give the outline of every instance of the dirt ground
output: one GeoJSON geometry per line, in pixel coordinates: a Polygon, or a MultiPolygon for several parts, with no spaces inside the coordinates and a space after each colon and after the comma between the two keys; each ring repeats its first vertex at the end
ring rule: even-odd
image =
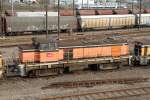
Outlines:
{"type": "MultiPolygon", "coordinates": [[[[28,78],[10,78],[0,81],[0,100],[40,100],[43,98],[51,97],[55,96],[59,96],[67,94],[80,93],[86,92],[101,91],[114,90],[118,89],[122,89],[145,86],[150,86],[150,81],[142,83],[128,84],[116,84],[104,85],[87,88],[82,87],[82,88],[67,89],[61,88],[55,89],[50,89],[42,90],[42,87],[44,87],[48,85],[50,85],[50,83],[57,82],[76,81],[87,80],[106,79],[126,78],[135,78],[140,77],[149,78],[150,76],[150,69],[149,67],[145,67],[143,68],[137,68],[129,69],[131,68],[123,69],[125,68],[118,70],[120,71],[99,72],[93,72],[87,71],[80,73],[80,72],[73,74],[64,75],[55,77],[47,77],[30,79],[28,78]]],[[[122,100],[150,100],[149,96],[143,96],[141,97],[127,98],[122,100]]]]}

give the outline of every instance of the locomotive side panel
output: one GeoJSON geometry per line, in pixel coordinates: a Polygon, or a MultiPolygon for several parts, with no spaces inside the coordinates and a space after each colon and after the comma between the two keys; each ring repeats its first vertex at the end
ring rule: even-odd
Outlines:
{"type": "Polygon", "coordinates": [[[115,57],[120,57],[121,55],[121,47],[123,46],[112,46],[111,51],[112,49],[112,56],[115,57]]]}
{"type": "Polygon", "coordinates": [[[100,56],[105,57],[111,57],[112,53],[111,52],[111,46],[107,46],[105,47],[101,47],[101,51],[99,53],[100,56]]]}
{"type": "Polygon", "coordinates": [[[107,46],[92,47],[78,48],[74,48],[73,51],[73,57],[74,59],[85,58],[92,58],[107,57],[116,57],[125,56],[129,54],[128,47],[128,45],[121,45],[109,46],[105,45],[107,46]]]}
{"type": "Polygon", "coordinates": [[[83,58],[84,56],[83,51],[84,53],[84,49],[82,48],[74,48],[73,51],[73,58],[76,59],[83,58]]]}
{"type": "Polygon", "coordinates": [[[20,54],[20,59],[22,63],[30,63],[33,62],[31,63],[39,62],[39,52],[31,51],[21,51],[20,54]]]}
{"type": "Polygon", "coordinates": [[[35,62],[41,63],[48,62],[52,62],[60,60],[63,60],[63,50],[59,50],[59,52],[57,51],[54,52],[50,51],[41,51],[39,52],[35,51],[30,50],[26,51],[20,51],[20,59],[22,63],[30,63],[28,62],[37,63],[35,62]]]}
{"type": "Polygon", "coordinates": [[[52,52],[50,51],[42,51],[44,52],[40,52],[40,61],[39,59],[40,63],[49,62],[54,62],[59,60],[59,52],[57,51],[52,52]]]}
{"type": "Polygon", "coordinates": [[[127,45],[123,45],[121,48],[121,55],[128,55],[129,53],[129,46],[127,45]]]}

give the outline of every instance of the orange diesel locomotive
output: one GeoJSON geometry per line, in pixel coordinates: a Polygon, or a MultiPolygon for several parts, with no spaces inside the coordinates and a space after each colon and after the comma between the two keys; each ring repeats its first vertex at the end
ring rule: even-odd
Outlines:
{"type": "Polygon", "coordinates": [[[45,40],[35,39],[33,41],[33,45],[27,46],[21,46],[20,49],[20,55],[21,65],[20,63],[18,67],[20,70],[20,75],[23,76],[39,76],[63,73],[64,72],[72,71],[74,69],[82,68],[86,68],[82,66],[78,67],[78,65],[84,64],[93,69],[96,70],[102,69],[102,70],[106,69],[119,68],[121,63],[124,62],[129,62],[129,51],[128,49],[129,47],[126,41],[112,39],[98,40],[83,40],[75,41],[77,40],[67,41],[58,41],[49,39],[45,40]],[[109,66],[111,65],[116,65],[115,67],[109,66]]]}

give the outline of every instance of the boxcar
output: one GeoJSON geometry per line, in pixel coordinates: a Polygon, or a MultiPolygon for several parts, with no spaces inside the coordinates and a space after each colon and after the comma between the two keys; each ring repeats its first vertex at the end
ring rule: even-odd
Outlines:
{"type": "MultiPolygon", "coordinates": [[[[6,19],[6,33],[10,33],[13,32],[11,33],[20,32],[38,32],[45,31],[46,29],[46,21],[45,17],[18,17],[14,16],[16,17],[8,17],[4,18],[6,19]]],[[[77,27],[77,19],[75,17],[69,16],[61,16],[60,19],[60,29],[63,30],[76,29],[77,27]]],[[[49,17],[48,18],[48,30],[51,31],[57,31],[57,26],[58,24],[57,17],[51,16],[49,17]]]]}
{"type": "Polygon", "coordinates": [[[117,28],[115,27],[120,28],[127,26],[126,27],[134,26],[135,24],[135,16],[133,15],[127,14],[129,15],[105,15],[89,16],[84,16],[78,17],[79,21],[79,22],[81,29],[85,29],[100,28],[117,28]]]}

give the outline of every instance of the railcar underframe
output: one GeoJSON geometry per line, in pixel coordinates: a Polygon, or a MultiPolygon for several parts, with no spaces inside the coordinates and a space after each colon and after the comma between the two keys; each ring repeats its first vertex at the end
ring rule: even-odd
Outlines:
{"type": "Polygon", "coordinates": [[[20,70],[20,75],[23,76],[27,76],[31,77],[35,76],[56,75],[61,74],[65,72],[69,72],[73,70],[72,69],[78,70],[80,69],[84,69],[85,67],[86,66],[81,67],[83,66],[78,67],[78,65],[83,64],[87,65],[87,69],[89,67],[90,69],[95,70],[101,70],[112,69],[116,69],[121,67],[126,64],[129,64],[130,60],[131,57],[129,56],[122,56],[120,57],[115,57],[117,58],[111,57],[95,58],[84,59],[68,60],[56,62],[44,63],[30,63],[22,64],[18,65],[18,67],[20,70]],[[73,65],[76,65],[76,68],[73,68],[73,65]]]}

